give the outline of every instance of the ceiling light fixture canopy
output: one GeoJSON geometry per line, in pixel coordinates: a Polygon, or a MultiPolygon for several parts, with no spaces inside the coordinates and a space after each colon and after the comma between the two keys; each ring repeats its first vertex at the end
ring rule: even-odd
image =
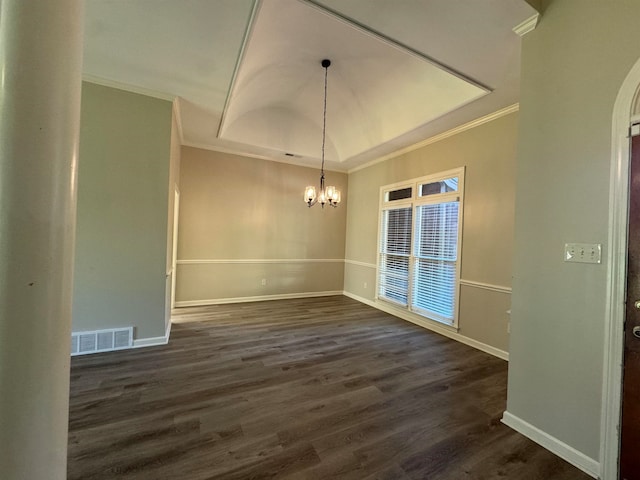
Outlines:
{"type": "Polygon", "coordinates": [[[328,68],[331,64],[331,60],[325,59],[320,63],[325,70],[324,83],[323,127],[322,132],[321,169],[320,184],[320,190],[318,195],[314,186],[306,186],[304,194],[304,200],[310,208],[317,203],[321,203],[322,209],[326,203],[333,207],[337,207],[341,199],[340,191],[334,186],[325,186],[325,176],[324,172],[325,152],[326,128],[327,98],[327,86],[328,68]]]}

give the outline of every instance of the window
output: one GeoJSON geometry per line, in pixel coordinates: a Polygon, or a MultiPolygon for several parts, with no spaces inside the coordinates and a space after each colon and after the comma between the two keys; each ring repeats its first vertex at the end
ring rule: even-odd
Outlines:
{"type": "Polygon", "coordinates": [[[457,304],[459,277],[459,246],[460,242],[464,169],[462,168],[440,174],[413,180],[402,184],[383,187],[381,191],[378,274],[378,298],[395,304],[425,317],[453,326],[457,325],[457,304]]]}
{"type": "Polygon", "coordinates": [[[379,267],[380,289],[380,295],[388,300],[406,306],[408,299],[408,292],[412,220],[411,222],[412,211],[411,207],[384,210],[382,218],[384,232],[381,243],[379,267]]]}

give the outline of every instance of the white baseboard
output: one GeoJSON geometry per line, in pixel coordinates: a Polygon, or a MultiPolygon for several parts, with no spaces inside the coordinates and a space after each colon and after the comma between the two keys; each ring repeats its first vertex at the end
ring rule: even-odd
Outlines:
{"type": "Polygon", "coordinates": [[[505,410],[501,422],[537,443],[594,478],[600,478],[601,466],[599,462],[585,455],[572,447],[514,415],[505,410]]]}
{"type": "Polygon", "coordinates": [[[504,360],[509,361],[509,353],[505,351],[463,335],[456,332],[445,327],[434,324],[427,320],[423,320],[410,312],[397,309],[390,305],[380,302],[376,302],[359,296],[346,291],[343,294],[348,297],[377,309],[385,312],[410,322],[467,345],[504,360]]]}
{"type": "Polygon", "coordinates": [[[133,348],[137,348],[155,346],[164,345],[168,344],[170,336],[171,326],[171,322],[169,322],[166,328],[165,336],[156,337],[152,337],[139,339],[134,340],[133,344],[133,348]]]}
{"type": "Polygon", "coordinates": [[[196,300],[190,301],[175,301],[175,308],[195,306],[202,306],[223,304],[251,302],[275,300],[306,298],[342,295],[344,291],[323,291],[319,292],[307,292],[269,295],[225,298],[196,300]]]}

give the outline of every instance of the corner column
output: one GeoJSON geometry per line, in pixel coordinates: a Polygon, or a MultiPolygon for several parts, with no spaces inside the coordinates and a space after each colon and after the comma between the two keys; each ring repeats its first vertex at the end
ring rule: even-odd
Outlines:
{"type": "Polygon", "coordinates": [[[76,184],[80,110],[84,4],[83,0],[0,0],[0,479],[66,480],[72,286],[76,200],[76,184]]]}

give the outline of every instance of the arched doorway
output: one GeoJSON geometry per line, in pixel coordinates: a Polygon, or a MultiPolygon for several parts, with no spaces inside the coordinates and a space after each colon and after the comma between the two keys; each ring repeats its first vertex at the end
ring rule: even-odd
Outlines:
{"type": "Polygon", "coordinates": [[[600,455],[603,479],[609,480],[618,479],[619,433],[622,396],[621,396],[625,307],[627,240],[629,185],[630,147],[629,135],[632,123],[640,121],[640,60],[638,60],[627,76],[620,89],[614,106],[612,128],[612,156],[610,176],[610,197],[607,313],[605,335],[605,356],[604,360],[601,435],[600,455]]]}

